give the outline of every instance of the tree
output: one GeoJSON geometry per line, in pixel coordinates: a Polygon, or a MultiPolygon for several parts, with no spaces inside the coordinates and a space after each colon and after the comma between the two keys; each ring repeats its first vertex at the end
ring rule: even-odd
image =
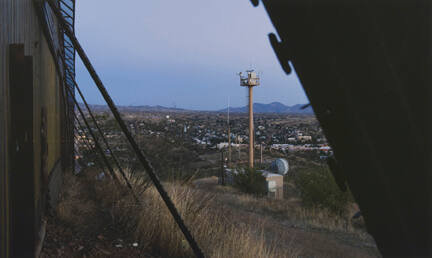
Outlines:
{"type": "Polygon", "coordinates": [[[347,204],[353,200],[349,189],[345,192],[341,191],[335,181],[328,167],[320,166],[314,166],[298,172],[295,180],[298,188],[299,188],[304,205],[311,207],[325,208],[339,215],[343,215],[346,211],[347,204]]]}
{"type": "Polygon", "coordinates": [[[234,186],[241,190],[241,191],[252,194],[261,196],[267,194],[267,182],[265,177],[255,169],[251,168],[248,168],[244,169],[239,169],[237,174],[234,174],[234,186]]]}

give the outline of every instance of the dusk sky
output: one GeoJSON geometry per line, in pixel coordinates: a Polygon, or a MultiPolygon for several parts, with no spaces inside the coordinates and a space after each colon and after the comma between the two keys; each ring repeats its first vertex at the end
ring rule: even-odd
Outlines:
{"type": "MultiPolygon", "coordinates": [[[[239,86],[238,72],[253,68],[261,74],[261,86],[254,88],[254,102],[267,103],[278,101],[288,105],[308,103],[307,99],[295,74],[286,75],[281,68],[268,40],[268,33],[275,31],[263,7],[254,8],[248,0],[229,0],[207,1],[199,0],[171,1],[155,0],[151,1],[133,0],[118,1],[110,0],[93,0],[89,1],[77,1],[76,18],[76,34],[116,104],[121,105],[156,105],[201,110],[214,110],[226,107],[229,97],[231,106],[244,106],[246,102],[246,90],[239,86]]],[[[76,70],[78,83],[86,94],[89,103],[96,104],[104,103],[81,61],[77,58],[76,70]]]]}

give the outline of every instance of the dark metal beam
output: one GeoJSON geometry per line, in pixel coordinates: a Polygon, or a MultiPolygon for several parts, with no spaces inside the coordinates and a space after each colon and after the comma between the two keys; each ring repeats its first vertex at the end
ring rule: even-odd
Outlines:
{"type": "Polygon", "coordinates": [[[110,174],[114,180],[118,183],[120,183],[120,181],[116,175],[104,152],[98,140],[90,126],[84,114],[75,98],[74,99],[75,105],[81,115],[83,121],[87,128],[95,143],[96,148],[99,152],[102,157],[103,160],[107,167],[110,174]]]}
{"type": "Polygon", "coordinates": [[[108,105],[123,132],[131,145],[145,169],[165,203],[170,212],[189,243],[192,249],[197,257],[204,257],[204,255],[181,217],[171,199],[165,190],[156,174],[154,169],[149,160],[145,157],[120,115],[117,108],[103,84],[96,72],[82,47],[73,33],[67,25],[57,7],[52,0],[47,0],[57,18],[65,33],[70,39],[98,88],[108,105]]]}
{"type": "MultiPolygon", "coordinates": [[[[87,147],[87,148],[91,153],[94,149],[94,146],[92,146],[87,138],[87,136],[85,133],[85,131],[79,119],[75,113],[75,118],[82,132],[81,136],[82,135],[86,136],[83,138],[85,139],[84,142],[87,147]]],[[[103,172],[105,169],[103,163],[100,159],[98,155],[96,153],[95,158],[95,160],[99,167],[103,172]]],[[[77,130],[78,131],[76,127],[74,125],[75,130],[77,130]]]]}
{"type": "MultiPolygon", "coordinates": [[[[111,155],[111,156],[121,175],[125,181],[128,188],[129,188],[137,202],[139,202],[139,199],[134,190],[124,171],[120,165],[111,148],[96,120],[84,96],[75,80],[72,79],[75,87],[84,103],[85,106],[97,130],[101,136],[102,139],[105,144],[107,149],[111,155]]],[[[70,76],[70,72],[67,68],[66,71],[70,76]]]]}

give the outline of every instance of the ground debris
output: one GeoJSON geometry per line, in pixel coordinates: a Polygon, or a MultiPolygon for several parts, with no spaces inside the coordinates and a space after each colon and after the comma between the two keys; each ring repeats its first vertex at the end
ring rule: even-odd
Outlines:
{"type": "Polygon", "coordinates": [[[155,257],[148,254],[143,250],[136,247],[139,245],[129,232],[125,232],[121,227],[114,225],[107,211],[101,205],[99,200],[94,199],[94,194],[93,190],[94,178],[92,175],[84,175],[89,170],[81,172],[79,176],[71,175],[65,175],[68,183],[64,187],[61,200],[56,211],[47,217],[46,234],[40,257],[44,258],[51,257],[155,257]],[[125,243],[136,243],[137,246],[129,245],[125,243]],[[118,244],[122,248],[116,248],[118,244]]]}

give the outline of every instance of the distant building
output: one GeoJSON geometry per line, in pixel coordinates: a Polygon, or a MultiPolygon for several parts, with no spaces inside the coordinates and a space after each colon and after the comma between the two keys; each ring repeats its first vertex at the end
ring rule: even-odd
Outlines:
{"type": "Polygon", "coordinates": [[[283,199],[283,175],[273,173],[263,170],[261,171],[260,171],[266,179],[267,183],[267,186],[268,196],[277,199],[283,199]]]}
{"type": "Polygon", "coordinates": [[[327,146],[323,146],[319,148],[320,151],[329,152],[331,149],[331,147],[327,146]]]}
{"type": "Polygon", "coordinates": [[[312,140],[312,136],[306,136],[300,135],[296,138],[298,138],[298,140],[303,141],[311,141],[312,140]]]}
{"type": "Polygon", "coordinates": [[[217,144],[217,148],[220,149],[227,148],[229,144],[227,143],[229,142],[224,142],[217,144]]]}

